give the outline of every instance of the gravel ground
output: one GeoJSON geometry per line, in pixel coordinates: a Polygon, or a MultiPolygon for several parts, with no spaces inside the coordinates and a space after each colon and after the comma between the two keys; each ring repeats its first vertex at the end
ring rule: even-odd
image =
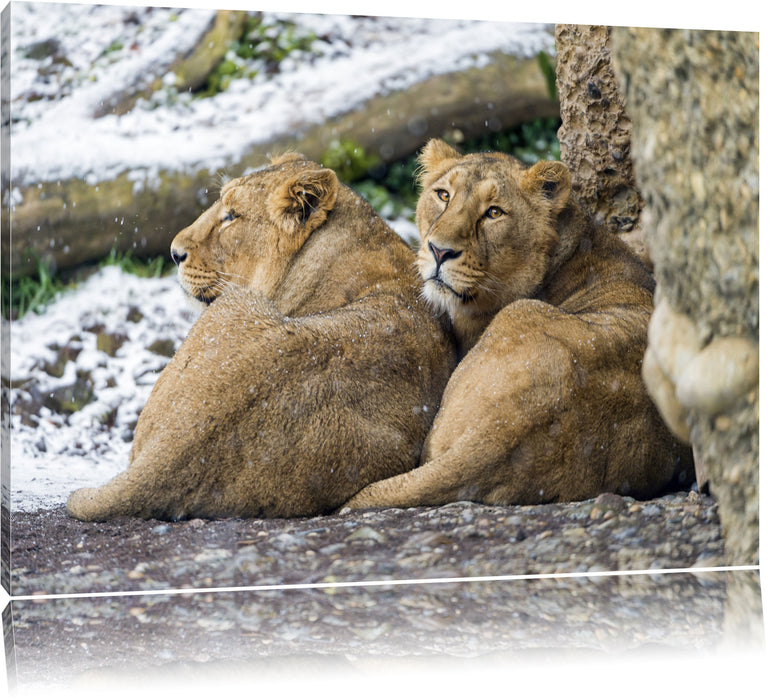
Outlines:
{"type": "Polygon", "coordinates": [[[297,520],[196,520],[174,523],[125,518],[99,525],[70,520],[62,508],[13,515],[11,556],[14,596],[130,591],[135,594],[13,600],[3,622],[14,653],[8,672],[14,686],[26,690],[136,679],[248,678],[293,672],[295,678],[324,671],[358,673],[392,663],[405,670],[420,662],[440,667],[505,661],[514,664],[562,653],[580,659],[660,652],[710,653],[723,641],[726,596],[731,576],[757,576],[756,572],[691,572],[603,575],[594,572],[724,566],[724,549],[713,499],[690,491],[643,502],[608,494],[580,503],[524,507],[494,507],[462,502],[440,507],[355,512],[297,520]],[[484,577],[588,571],[591,576],[462,581],[457,577],[484,577]],[[294,584],[308,587],[277,589],[273,584],[294,584]],[[184,594],[171,589],[198,589],[184,594]]]}
{"type": "Polygon", "coordinates": [[[540,506],[498,507],[461,502],[441,507],[362,511],[304,519],[277,520],[235,519],[208,521],[198,519],[174,523],[123,517],[104,524],[85,523],[69,518],[63,509],[13,514],[11,549],[12,594],[16,596],[292,584],[443,578],[725,566],[724,547],[713,499],[692,492],[669,495],[646,503],[608,493],[586,502],[540,506]]]}
{"type": "Polygon", "coordinates": [[[444,683],[460,691],[459,683],[479,684],[500,677],[541,686],[551,668],[561,686],[577,692],[574,678],[593,680],[577,689],[586,697],[613,672],[642,675],[657,663],[663,675],[670,666],[683,682],[698,688],[690,670],[703,663],[714,668],[725,648],[748,652],[736,662],[752,665],[762,647],[759,572],[746,570],[708,571],[726,564],[716,504],[711,497],[693,491],[670,494],[644,503],[607,493],[586,502],[537,506],[496,507],[464,502],[435,507],[352,512],[295,520],[195,520],[172,523],[125,518],[97,525],[69,519],[62,507],[12,514],[11,571],[14,597],[3,615],[9,684],[19,697],[68,693],[79,698],[145,690],[209,697],[228,688],[277,690],[291,697],[339,693],[343,682],[376,683],[381,693],[399,683],[444,683]],[[731,609],[745,637],[730,629],[731,609]]]}

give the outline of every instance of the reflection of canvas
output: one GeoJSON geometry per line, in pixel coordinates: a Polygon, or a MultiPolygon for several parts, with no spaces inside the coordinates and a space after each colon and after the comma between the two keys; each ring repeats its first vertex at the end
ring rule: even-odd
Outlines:
{"type": "Polygon", "coordinates": [[[709,653],[722,640],[726,590],[733,578],[758,585],[756,572],[627,576],[351,587],[328,584],[312,589],[201,593],[186,596],[156,595],[14,602],[10,609],[16,626],[14,675],[19,693],[54,682],[65,691],[86,683],[112,685],[127,681],[177,685],[222,678],[257,684],[276,678],[292,685],[303,678],[342,674],[348,679],[384,670],[393,675],[422,670],[433,675],[448,674],[460,664],[477,673],[518,668],[578,659],[598,667],[646,650],[663,667],[670,658],[680,658],[684,667],[701,653],[709,653]]]}

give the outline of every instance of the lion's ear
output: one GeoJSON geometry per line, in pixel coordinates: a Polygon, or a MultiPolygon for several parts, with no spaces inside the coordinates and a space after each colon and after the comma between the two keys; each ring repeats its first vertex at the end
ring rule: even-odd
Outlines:
{"type": "Polygon", "coordinates": [[[336,174],[330,169],[318,167],[303,170],[292,174],[269,196],[268,207],[269,213],[277,226],[286,233],[305,236],[323,224],[336,201],[338,188],[338,180],[336,174]]]}
{"type": "Polygon", "coordinates": [[[551,213],[556,217],[568,202],[571,192],[571,180],[568,168],[562,163],[558,161],[540,161],[521,174],[521,185],[526,191],[538,194],[549,202],[551,213]]]}
{"type": "Polygon", "coordinates": [[[271,165],[275,166],[286,163],[296,161],[302,161],[306,158],[301,154],[291,151],[287,151],[281,154],[272,156],[270,160],[271,165]]]}
{"type": "Polygon", "coordinates": [[[419,178],[422,188],[425,189],[432,183],[447,169],[457,160],[461,158],[461,153],[441,139],[432,139],[426,145],[419,154],[418,161],[420,165],[419,178]]]}

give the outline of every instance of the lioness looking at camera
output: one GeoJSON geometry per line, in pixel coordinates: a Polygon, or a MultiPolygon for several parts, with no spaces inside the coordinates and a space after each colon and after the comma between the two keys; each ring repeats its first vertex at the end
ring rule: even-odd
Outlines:
{"type": "Polygon", "coordinates": [[[491,504],[532,504],[589,499],[605,491],[649,499],[676,477],[691,482],[693,472],[690,452],[675,442],[650,400],[641,377],[654,284],[649,273],[621,240],[593,224],[572,193],[568,169],[560,162],[540,162],[529,168],[508,155],[496,153],[463,155],[440,140],[432,140],[421,153],[421,190],[416,217],[422,240],[417,263],[424,281],[423,294],[432,304],[450,314],[463,358],[449,381],[417,469],[369,485],[346,504],[347,508],[428,506],[467,499],[491,504]]]}
{"type": "Polygon", "coordinates": [[[157,381],[137,425],[128,468],[102,487],[77,489],[68,499],[67,512],[80,520],[100,521],[125,515],[159,519],[310,516],[333,511],[366,484],[414,468],[456,357],[452,336],[421,298],[412,252],[364,200],[338,181],[333,171],[289,153],[265,169],[226,184],[218,201],[175,238],[171,248],[185,293],[206,308],[157,381]]]}

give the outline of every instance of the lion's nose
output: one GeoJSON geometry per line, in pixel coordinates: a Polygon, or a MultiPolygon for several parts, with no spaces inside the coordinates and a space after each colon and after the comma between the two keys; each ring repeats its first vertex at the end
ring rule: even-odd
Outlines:
{"type": "Polygon", "coordinates": [[[457,251],[447,248],[439,248],[429,241],[428,246],[437,264],[437,270],[446,261],[460,257],[463,251],[457,251]]]}
{"type": "Polygon", "coordinates": [[[178,266],[187,259],[187,253],[179,251],[173,248],[171,251],[171,256],[174,263],[178,266]]]}

